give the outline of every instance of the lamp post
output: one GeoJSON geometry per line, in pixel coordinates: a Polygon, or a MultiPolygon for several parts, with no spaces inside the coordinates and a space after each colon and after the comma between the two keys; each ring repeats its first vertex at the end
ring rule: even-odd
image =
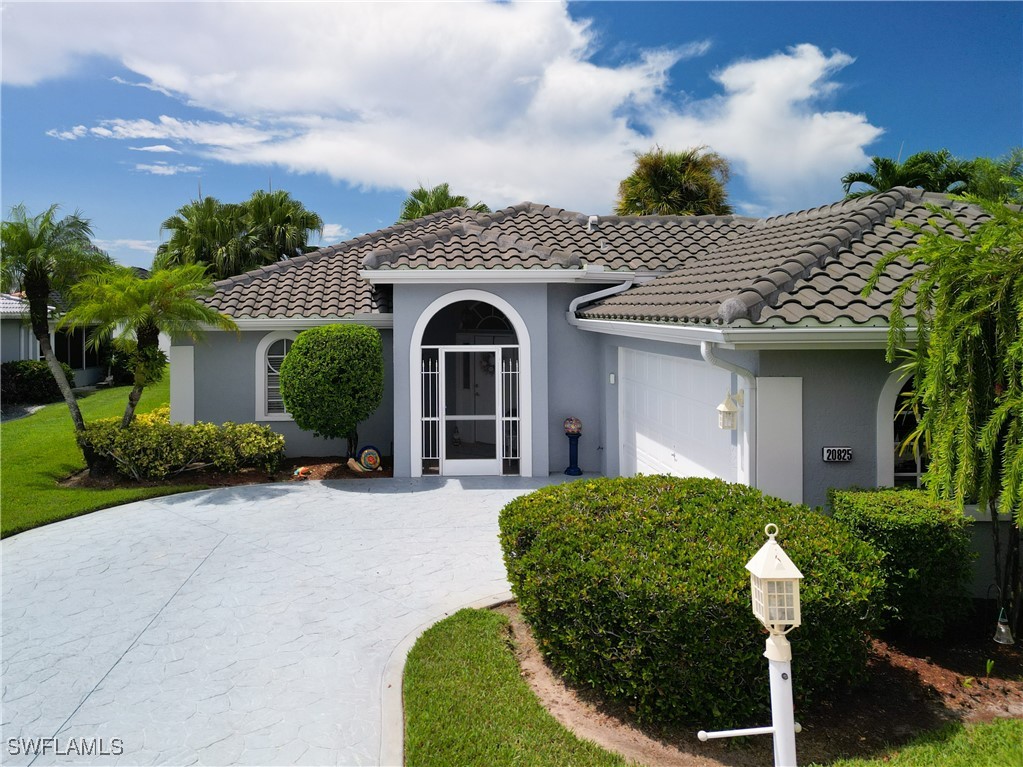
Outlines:
{"type": "Polygon", "coordinates": [[[775,767],[796,767],[795,733],[802,728],[794,721],[791,673],[791,647],[785,635],[801,623],[799,583],[803,576],[775,539],[779,529],[772,523],[764,527],[768,540],[746,565],[751,577],[753,613],[769,632],[764,655],[768,660],[772,711],[772,725],[768,727],[713,732],[699,731],[698,737],[702,742],[709,739],[761,734],[773,734],[775,767]]]}
{"type": "Polygon", "coordinates": [[[578,464],[578,443],[581,433],[582,425],[580,419],[573,417],[569,417],[564,420],[563,425],[565,433],[569,440],[569,465],[563,474],[571,476],[581,476],[583,473],[578,464]]]}

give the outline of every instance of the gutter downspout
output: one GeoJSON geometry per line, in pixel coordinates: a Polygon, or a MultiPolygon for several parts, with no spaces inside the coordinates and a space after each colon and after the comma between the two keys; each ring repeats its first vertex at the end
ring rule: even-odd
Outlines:
{"type": "Polygon", "coordinates": [[[582,295],[572,300],[566,313],[569,324],[579,328],[579,320],[576,318],[575,313],[580,305],[599,300],[603,298],[623,292],[633,286],[634,278],[631,278],[621,284],[600,290],[593,293],[582,295]]]}
{"type": "Polygon", "coordinates": [[[757,417],[757,378],[751,371],[716,357],[715,350],[718,345],[713,342],[701,341],[700,348],[703,359],[710,365],[733,373],[745,381],[747,392],[744,398],[744,408],[747,412],[747,459],[748,469],[747,484],[752,488],[757,488],[756,445],[757,431],[756,427],[757,417]]]}

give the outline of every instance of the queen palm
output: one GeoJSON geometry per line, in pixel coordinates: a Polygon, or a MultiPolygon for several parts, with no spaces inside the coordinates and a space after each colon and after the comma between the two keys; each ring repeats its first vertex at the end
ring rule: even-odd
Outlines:
{"type": "Polygon", "coordinates": [[[117,266],[91,274],[72,288],[73,307],[62,319],[61,326],[92,327],[90,343],[98,345],[103,340],[113,338],[114,345],[128,354],[134,377],[134,382],[121,423],[125,429],[133,420],[136,407],[145,387],[161,379],[167,360],[159,345],[160,333],[199,339],[206,328],[237,329],[232,320],[201,301],[202,297],[212,294],[213,287],[203,264],[187,264],[182,266],[156,270],[144,279],[132,268],[117,266]]]}
{"type": "Polygon", "coordinates": [[[463,207],[482,212],[490,212],[490,208],[480,201],[470,205],[468,197],[460,195],[452,195],[448,183],[442,183],[428,190],[422,185],[412,191],[402,204],[398,221],[410,221],[431,214],[458,207],[463,207]]]}
{"type": "Polygon", "coordinates": [[[895,159],[876,156],[872,157],[869,170],[850,172],[841,179],[847,200],[889,190],[896,187],[920,188],[927,192],[952,193],[963,191],[968,187],[973,174],[973,162],[956,159],[946,148],[937,152],[931,151],[919,152],[907,158],[905,162],[895,159]],[[854,192],[850,189],[856,184],[861,184],[865,187],[854,192]]]}
{"type": "Polygon", "coordinates": [[[636,155],[636,166],[632,173],[620,183],[615,210],[618,215],[727,215],[733,211],[727,201],[726,184],[730,176],[730,167],[723,157],[702,146],[678,152],[668,152],[657,146],[649,152],[636,155]]]}
{"type": "Polygon", "coordinates": [[[6,291],[22,289],[29,304],[30,324],[43,356],[67,405],[76,430],[83,431],[85,424],[70,384],[52,349],[49,326],[51,295],[54,291],[63,294],[77,280],[91,270],[110,263],[109,257],[94,247],[90,240],[92,233],[90,222],[78,212],[58,219],[59,206],[54,205],[36,216],[31,216],[23,204],[11,208],[10,219],[2,222],[2,289],[6,291]]]}
{"type": "Polygon", "coordinates": [[[204,264],[210,266],[212,274],[221,279],[246,270],[248,262],[243,208],[239,205],[221,202],[213,197],[205,197],[185,204],[161,225],[161,231],[171,232],[168,241],[158,246],[153,266],[158,269],[189,264],[204,264]]]}
{"type": "Polygon", "coordinates": [[[242,206],[247,250],[251,268],[309,252],[308,239],[312,233],[322,234],[324,223],[319,215],[309,210],[283,190],[267,192],[258,189],[242,206]]]}

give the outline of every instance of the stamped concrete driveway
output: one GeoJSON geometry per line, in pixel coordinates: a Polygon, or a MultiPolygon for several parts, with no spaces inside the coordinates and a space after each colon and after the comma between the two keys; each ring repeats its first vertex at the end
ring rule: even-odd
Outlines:
{"type": "Polygon", "coordinates": [[[3,675],[2,758],[4,764],[345,765],[395,761],[395,722],[390,733],[382,733],[381,700],[395,695],[383,677],[418,630],[456,608],[508,590],[497,537],[498,510],[511,498],[547,483],[546,479],[484,478],[476,479],[375,480],[250,486],[187,494],[131,504],[33,530],[2,541],[2,671],[3,675]],[[26,740],[54,738],[38,757],[26,740]],[[74,754],[92,748],[109,753],[104,756],[74,754]]]}

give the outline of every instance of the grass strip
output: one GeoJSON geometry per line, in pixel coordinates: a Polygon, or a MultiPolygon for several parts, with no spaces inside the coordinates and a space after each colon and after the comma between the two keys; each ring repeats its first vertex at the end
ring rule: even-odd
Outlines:
{"type": "MultiPolygon", "coordinates": [[[[203,489],[204,485],[188,486],[175,485],[133,488],[102,489],[61,487],[58,482],[85,466],[75,439],[74,430],[65,402],[48,405],[29,416],[0,425],[0,538],[56,521],[129,502],[191,490],[203,489]]],[[[79,404],[86,422],[109,417],[120,417],[123,413],[130,387],[118,387],[96,392],[81,398],[79,404]]],[[[165,375],[163,381],[145,389],[137,413],[148,412],[169,402],[169,376],[165,375]]]]}
{"type": "Polygon", "coordinates": [[[1018,767],[1023,765],[1023,720],[997,719],[989,723],[971,725],[953,724],[919,737],[907,746],[894,749],[884,756],[868,759],[851,759],[828,763],[828,767],[1018,767]]]}
{"type": "Polygon", "coordinates": [[[508,618],[490,611],[464,609],[431,627],[421,636],[409,654],[404,672],[405,730],[405,763],[410,767],[486,765],[490,767],[528,765],[537,767],[627,765],[625,760],[571,734],[548,713],[525,682],[511,648],[508,618]]]}

